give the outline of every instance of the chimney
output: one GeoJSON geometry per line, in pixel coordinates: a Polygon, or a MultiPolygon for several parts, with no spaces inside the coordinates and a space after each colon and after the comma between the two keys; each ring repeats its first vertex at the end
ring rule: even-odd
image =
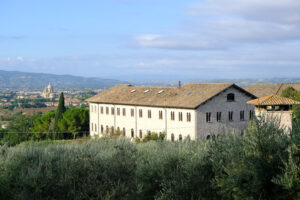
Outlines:
{"type": "Polygon", "coordinates": [[[178,88],[181,88],[181,81],[179,81],[178,84],[178,88]]]}

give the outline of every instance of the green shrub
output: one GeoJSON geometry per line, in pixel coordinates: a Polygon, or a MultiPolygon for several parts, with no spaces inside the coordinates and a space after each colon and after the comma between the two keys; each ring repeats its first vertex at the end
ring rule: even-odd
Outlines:
{"type": "Polygon", "coordinates": [[[79,142],[63,141],[51,141],[29,142],[14,147],[0,146],[0,199],[147,199],[243,199],[300,199],[300,165],[299,132],[294,132],[291,136],[284,133],[279,127],[279,123],[263,118],[253,120],[244,136],[240,136],[228,133],[210,140],[196,141],[171,142],[162,140],[134,143],[123,138],[115,139],[105,138],[79,142]]]}

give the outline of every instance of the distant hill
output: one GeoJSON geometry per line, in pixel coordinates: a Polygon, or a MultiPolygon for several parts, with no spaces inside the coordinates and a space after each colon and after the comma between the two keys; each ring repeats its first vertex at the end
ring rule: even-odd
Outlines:
{"type": "Polygon", "coordinates": [[[300,83],[300,78],[264,78],[266,79],[263,78],[259,79],[232,79],[216,80],[216,82],[231,82],[236,84],[240,86],[241,87],[247,87],[251,85],[258,84],[272,84],[289,83],[300,83]]]}
{"type": "Polygon", "coordinates": [[[99,88],[110,87],[117,84],[124,83],[124,82],[117,80],[110,79],[92,78],[83,77],[68,75],[59,75],[40,73],[31,73],[15,71],[6,71],[0,70],[0,89],[7,88],[19,89],[21,88],[38,89],[43,88],[48,85],[49,81],[55,88],[99,88]]]}
{"type": "MultiPolygon", "coordinates": [[[[212,80],[196,79],[191,79],[181,80],[182,84],[193,83],[234,83],[241,87],[247,87],[251,85],[258,84],[270,84],[289,83],[300,83],[300,78],[262,78],[260,79],[216,79],[212,80]]],[[[160,85],[167,86],[176,86],[178,85],[178,81],[138,81],[140,82],[135,82],[134,84],[139,85],[143,85],[162,86],[160,85]]]]}

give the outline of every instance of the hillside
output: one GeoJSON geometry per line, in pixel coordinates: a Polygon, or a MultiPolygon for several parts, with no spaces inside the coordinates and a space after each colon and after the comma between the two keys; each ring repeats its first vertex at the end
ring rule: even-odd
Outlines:
{"type": "Polygon", "coordinates": [[[17,89],[24,88],[37,89],[42,88],[50,82],[56,88],[98,88],[109,87],[121,83],[125,83],[118,80],[109,79],[93,78],[82,77],[69,75],[59,75],[40,73],[30,73],[14,71],[6,71],[0,70],[0,89],[7,88],[12,88],[17,89]]]}

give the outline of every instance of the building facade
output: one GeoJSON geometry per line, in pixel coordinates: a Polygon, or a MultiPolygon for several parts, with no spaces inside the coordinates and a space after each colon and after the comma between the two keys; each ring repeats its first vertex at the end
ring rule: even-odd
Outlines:
{"type": "Polygon", "coordinates": [[[87,100],[90,105],[90,132],[91,136],[100,136],[116,131],[129,138],[142,138],[151,133],[165,133],[168,140],[182,140],[186,138],[195,139],[212,137],[230,130],[240,134],[247,127],[249,119],[253,116],[254,106],[246,104],[246,102],[255,98],[253,95],[233,84],[188,84],[180,88],[172,87],[136,87],[129,85],[118,85],[87,100]]]}
{"type": "Polygon", "coordinates": [[[43,91],[41,96],[44,98],[55,98],[56,96],[53,89],[52,85],[49,83],[48,85],[43,91]]]}

